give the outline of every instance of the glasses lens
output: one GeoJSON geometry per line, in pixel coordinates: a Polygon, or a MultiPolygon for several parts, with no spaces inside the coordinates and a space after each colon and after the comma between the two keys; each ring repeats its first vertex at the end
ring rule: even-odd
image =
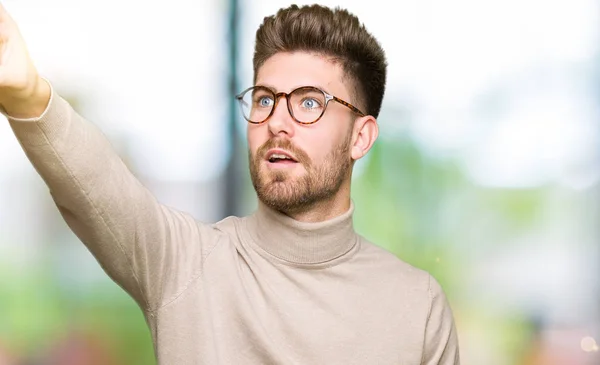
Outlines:
{"type": "Polygon", "coordinates": [[[240,101],[240,105],[244,118],[250,122],[259,123],[265,120],[270,114],[275,102],[273,93],[268,89],[260,87],[256,87],[251,89],[244,93],[240,101]]]}
{"type": "Polygon", "coordinates": [[[294,91],[290,96],[290,104],[292,108],[293,114],[297,121],[301,123],[312,123],[321,117],[325,109],[326,99],[324,93],[318,89],[314,88],[301,88],[294,91]]]}

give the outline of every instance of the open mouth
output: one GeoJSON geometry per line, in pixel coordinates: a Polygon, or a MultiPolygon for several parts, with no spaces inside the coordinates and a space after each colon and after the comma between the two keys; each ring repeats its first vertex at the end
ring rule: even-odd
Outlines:
{"type": "Polygon", "coordinates": [[[278,153],[274,152],[267,155],[267,161],[271,164],[284,165],[297,163],[297,161],[291,156],[287,154],[283,153],[278,153]]]}
{"type": "Polygon", "coordinates": [[[288,164],[297,163],[297,161],[296,161],[291,158],[287,156],[281,155],[273,155],[267,159],[271,163],[284,164],[288,164]]]}

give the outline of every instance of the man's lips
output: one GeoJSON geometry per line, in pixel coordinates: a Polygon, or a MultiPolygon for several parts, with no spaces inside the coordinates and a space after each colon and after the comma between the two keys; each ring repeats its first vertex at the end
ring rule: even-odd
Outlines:
{"type": "Polygon", "coordinates": [[[285,150],[281,149],[271,149],[266,153],[265,158],[268,162],[275,163],[298,163],[297,159],[289,152],[285,150]]]}

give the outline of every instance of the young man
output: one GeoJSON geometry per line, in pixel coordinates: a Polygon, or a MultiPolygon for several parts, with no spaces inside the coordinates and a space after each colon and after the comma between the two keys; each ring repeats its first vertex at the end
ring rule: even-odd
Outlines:
{"type": "Polygon", "coordinates": [[[350,184],[353,163],[367,153],[378,136],[377,118],[385,88],[386,60],[378,43],[350,12],[319,7],[290,7],[266,18],[257,33],[254,61],[255,85],[237,96],[248,123],[250,171],[259,199],[259,209],[248,217],[230,217],[214,224],[204,224],[187,215],[160,204],[128,170],[99,131],[80,116],[38,75],[15,25],[3,8],[0,15],[2,48],[0,71],[0,102],[23,149],[48,186],[62,216],[97,259],[107,274],[136,300],[148,321],[159,364],[444,364],[460,364],[457,337],[451,311],[440,285],[427,273],[413,267],[367,241],[353,230],[350,184]]]}

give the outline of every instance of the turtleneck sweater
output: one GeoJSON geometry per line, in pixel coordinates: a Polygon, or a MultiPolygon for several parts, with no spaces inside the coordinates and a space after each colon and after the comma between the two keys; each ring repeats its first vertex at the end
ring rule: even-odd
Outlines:
{"type": "Polygon", "coordinates": [[[158,364],[168,365],[207,364],[338,364],[459,365],[458,341],[451,309],[440,285],[430,274],[406,263],[356,233],[353,227],[353,203],[346,213],[327,221],[315,223],[299,222],[260,203],[254,213],[243,217],[228,217],[216,223],[199,222],[190,215],[162,204],[133,175],[98,128],[83,118],[62,98],[53,91],[47,110],[39,118],[23,120],[8,117],[10,124],[26,154],[47,185],[61,215],[72,230],[92,253],[106,273],[135,300],[142,310],[150,329],[158,364]]]}

